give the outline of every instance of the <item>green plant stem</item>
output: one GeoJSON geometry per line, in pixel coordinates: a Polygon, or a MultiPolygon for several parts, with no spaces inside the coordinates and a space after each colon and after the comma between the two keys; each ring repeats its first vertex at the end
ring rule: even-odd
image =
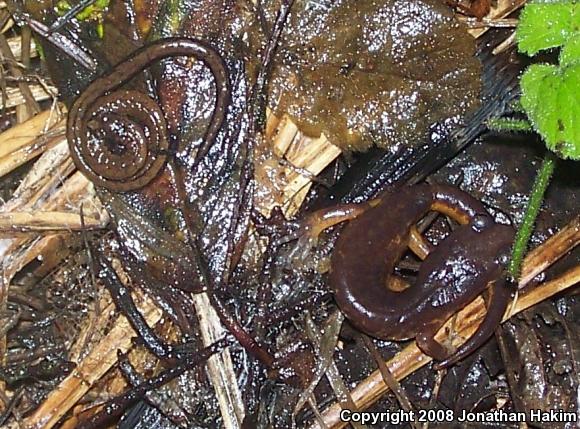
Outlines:
{"type": "Polygon", "coordinates": [[[544,195],[549,183],[555,167],[556,157],[552,152],[548,151],[536,176],[526,210],[521,224],[517,232],[512,251],[512,255],[510,263],[508,267],[508,273],[516,283],[519,279],[523,258],[528,246],[529,241],[542,203],[544,199],[544,195]]]}
{"type": "Polygon", "coordinates": [[[495,118],[488,121],[487,125],[490,130],[502,132],[529,132],[533,131],[532,125],[526,120],[522,120],[506,118],[495,118]]]}

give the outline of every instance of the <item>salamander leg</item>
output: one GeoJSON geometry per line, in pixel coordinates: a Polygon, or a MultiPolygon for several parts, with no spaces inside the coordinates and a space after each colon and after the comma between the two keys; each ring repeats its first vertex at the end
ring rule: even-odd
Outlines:
{"type": "Polygon", "coordinates": [[[435,365],[434,368],[439,369],[446,368],[467,356],[480,347],[494,334],[495,330],[501,322],[509,303],[511,301],[514,290],[506,280],[499,280],[488,285],[488,297],[487,310],[485,318],[474,334],[464,343],[458,348],[456,352],[435,365]]]}
{"type": "Polygon", "coordinates": [[[351,220],[357,217],[374,205],[378,204],[378,200],[373,200],[369,202],[361,204],[344,204],[315,211],[296,223],[294,230],[276,238],[275,237],[274,246],[278,246],[292,241],[297,240],[289,256],[289,258],[299,264],[303,261],[307,260],[307,256],[312,249],[317,245],[319,235],[326,229],[343,222],[351,220]]]}
{"type": "Polygon", "coordinates": [[[315,243],[319,235],[326,229],[336,225],[345,221],[351,220],[357,217],[369,208],[373,204],[373,200],[367,204],[345,204],[315,211],[300,222],[299,227],[292,235],[285,237],[286,242],[295,239],[299,239],[299,241],[309,241],[315,243]]]}

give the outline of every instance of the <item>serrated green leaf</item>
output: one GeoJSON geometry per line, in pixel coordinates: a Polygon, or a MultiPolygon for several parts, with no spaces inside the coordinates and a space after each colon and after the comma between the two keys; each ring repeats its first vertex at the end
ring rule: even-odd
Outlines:
{"type": "Polygon", "coordinates": [[[569,66],[577,62],[580,62],[580,31],[570,38],[563,47],[560,54],[560,65],[564,67],[565,66],[569,66]]]}
{"type": "Polygon", "coordinates": [[[521,82],[522,93],[521,102],[534,128],[543,138],[548,148],[557,153],[560,157],[580,160],[580,99],[578,95],[580,91],[580,62],[576,62],[566,67],[560,67],[544,64],[530,65],[522,77],[521,82]]]}
{"type": "Polygon", "coordinates": [[[557,2],[532,3],[527,4],[521,14],[516,34],[518,43],[518,47],[520,51],[531,56],[542,50],[561,46],[572,36],[580,31],[580,9],[575,1],[563,1],[557,2]]]}

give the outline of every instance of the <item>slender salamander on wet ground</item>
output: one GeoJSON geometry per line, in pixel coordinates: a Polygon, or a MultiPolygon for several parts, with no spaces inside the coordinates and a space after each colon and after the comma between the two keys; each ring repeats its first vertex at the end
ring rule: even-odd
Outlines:
{"type": "Polygon", "coordinates": [[[166,123],[162,109],[154,99],[139,91],[120,88],[132,78],[155,62],[169,57],[191,56],[204,62],[213,75],[216,87],[216,100],[210,123],[195,157],[201,158],[212,144],[223,123],[230,98],[229,79],[227,69],[220,55],[212,48],[200,40],[185,38],[167,38],[152,43],[136,51],[124,61],[114,67],[110,73],[93,81],[73,104],[68,115],[67,136],[73,160],[78,169],[96,184],[113,191],[129,191],[145,186],[159,173],[165,163],[169,146],[166,123]]]}

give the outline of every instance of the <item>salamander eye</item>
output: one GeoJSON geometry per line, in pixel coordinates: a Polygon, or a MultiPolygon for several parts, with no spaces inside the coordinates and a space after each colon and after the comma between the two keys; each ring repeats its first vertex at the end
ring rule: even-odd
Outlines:
{"type": "Polygon", "coordinates": [[[472,229],[477,232],[481,232],[484,229],[489,226],[491,220],[489,216],[481,214],[477,214],[474,218],[471,224],[472,225],[472,229]]]}

